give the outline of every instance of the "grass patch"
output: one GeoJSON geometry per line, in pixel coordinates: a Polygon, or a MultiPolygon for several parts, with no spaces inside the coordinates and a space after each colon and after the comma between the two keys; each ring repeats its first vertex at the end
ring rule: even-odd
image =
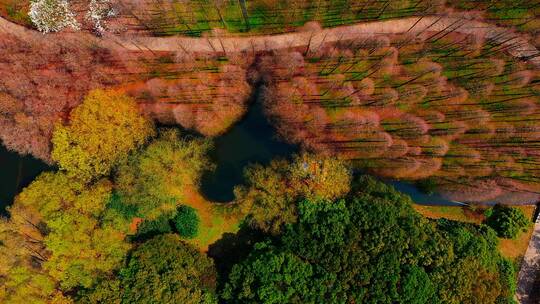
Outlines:
{"type": "Polygon", "coordinates": [[[479,209],[477,208],[473,209],[469,207],[438,206],[434,206],[418,205],[416,204],[412,206],[416,211],[428,218],[435,219],[443,218],[451,220],[463,222],[480,224],[484,220],[483,209],[479,209]]]}
{"type": "Polygon", "coordinates": [[[199,232],[197,236],[187,242],[192,244],[204,252],[208,251],[208,246],[220,239],[224,233],[235,233],[239,230],[240,218],[232,214],[227,213],[213,203],[207,200],[199,193],[195,187],[191,186],[186,190],[186,195],[184,204],[196,209],[201,220],[199,228],[199,232]]]}
{"type": "Polygon", "coordinates": [[[380,20],[412,16],[420,12],[425,12],[432,4],[421,2],[416,3],[406,0],[393,0],[390,6],[382,2],[367,0],[330,0],[308,1],[292,1],[280,0],[267,2],[259,0],[245,1],[245,17],[242,11],[241,2],[236,0],[221,1],[217,2],[206,0],[190,0],[177,2],[164,6],[160,3],[142,9],[153,12],[146,23],[157,36],[181,34],[191,36],[198,36],[215,28],[224,29],[231,33],[274,34],[292,31],[310,21],[320,22],[324,27],[332,27],[360,22],[380,20]]]}

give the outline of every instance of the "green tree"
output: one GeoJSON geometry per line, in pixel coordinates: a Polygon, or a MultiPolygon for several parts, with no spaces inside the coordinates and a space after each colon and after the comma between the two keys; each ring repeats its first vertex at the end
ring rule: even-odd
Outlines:
{"type": "Polygon", "coordinates": [[[200,220],[196,210],[190,206],[182,205],[178,207],[177,212],[173,220],[176,230],[180,236],[184,238],[191,239],[197,236],[199,229],[200,220]]]}
{"type": "Polygon", "coordinates": [[[313,292],[313,288],[323,287],[317,283],[319,283],[311,265],[297,256],[287,252],[281,252],[268,244],[264,243],[259,243],[255,246],[255,250],[245,262],[234,266],[229,277],[229,281],[226,285],[222,294],[222,298],[228,303],[278,304],[283,303],[316,303],[317,294],[313,292]]]}
{"type": "Polygon", "coordinates": [[[497,250],[497,238],[494,231],[488,227],[443,220],[439,221],[428,220],[413,210],[410,198],[396,191],[391,187],[367,177],[361,177],[355,180],[354,189],[347,199],[335,202],[323,201],[304,201],[297,204],[298,222],[288,224],[281,235],[272,237],[257,245],[247,258],[234,266],[221,294],[226,303],[467,303],[492,303],[510,300],[513,288],[508,281],[510,264],[500,256],[497,250]],[[289,280],[299,283],[289,284],[289,280]]]}
{"type": "Polygon", "coordinates": [[[415,304],[428,303],[435,298],[436,289],[428,274],[427,274],[423,268],[416,266],[406,266],[403,270],[399,293],[400,294],[399,303],[408,304],[415,304]]]}
{"type": "Polygon", "coordinates": [[[58,162],[60,168],[67,171],[72,177],[81,179],[85,181],[109,174],[111,168],[128,155],[130,151],[143,144],[147,137],[154,133],[152,124],[139,113],[136,103],[130,98],[118,92],[112,91],[94,90],[88,94],[81,105],[74,109],[70,115],[70,121],[68,125],[57,124],[52,138],[53,148],[51,155],[53,160],[58,162]]]}
{"type": "Polygon", "coordinates": [[[321,199],[333,200],[345,195],[350,190],[351,173],[347,165],[338,159],[307,154],[295,155],[291,162],[284,160],[274,160],[266,167],[259,165],[255,165],[248,168],[245,173],[246,185],[235,188],[235,195],[241,211],[248,215],[254,225],[263,230],[278,234],[284,224],[296,221],[297,217],[296,202],[304,199],[317,200],[321,199]]]}
{"type": "Polygon", "coordinates": [[[136,238],[139,239],[148,239],[156,235],[168,233],[172,232],[169,216],[164,214],[153,220],[145,220],[141,222],[138,226],[136,238]]]}
{"type": "Polygon", "coordinates": [[[102,221],[109,224],[119,230],[127,234],[134,234],[133,228],[134,220],[137,217],[138,213],[136,206],[125,203],[117,192],[113,191],[111,195],[109,200],[106,205],[106,209],[101,217],[102,221]]]}
{"type": "Polygon", "coordinates": [[[173,214],[184,197],[185,188],[198,185],[202,172],[212,167],[206,156],[207,151],[210,147],[209,141],[196,139],[190,140],[181,138],[178,131],[171,129],[169,130],[161,130],[159,138],[150,143],[144,150],[129,157],[128,161],[119,166],[115,180],[118,192],[125,203],[137,206],[139,216],[149,220],[155,219],[163,214],[173,214]]]}
{"type": "Polygon", "coordinates": [[[526,231],[526,228],[530,225],[530,221],[526,217],[521,209],[513,207],[501,205],[495,205],[491,211],[485,223],[496,231],[499,237],[506,238],[515,238],[521,232],[526,231]]]}
{"type": "Polygon", "coordinates": [[[212,260],[202,254],[196,249],[182,242],[176,234],[165,234],[157,236],[146,242],[133,251],[126,266],[121,269],[117,278],[110,280],[103,280],[95,289],[88,292],[82,292],[81,303],[139,303],[172,304],[180,303],[191,304],[204,304],[217,303],[215,292],[216,273],[212,260]]]}

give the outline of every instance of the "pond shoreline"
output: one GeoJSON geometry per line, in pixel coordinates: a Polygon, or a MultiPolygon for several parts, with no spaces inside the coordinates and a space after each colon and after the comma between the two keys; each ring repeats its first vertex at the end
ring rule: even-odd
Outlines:
{"type": "Polygon", "coordinates": [[[10,151],[0,142],[0,168],[3,168],[0,171],[0,215],[6,215],[6,208],[12,204],[14,198],[23,188],[27,186],[41,173],[46,171],[53,170],[53,168],[42,161],[30,156],[22,156],[16,152],[10,151]]]}

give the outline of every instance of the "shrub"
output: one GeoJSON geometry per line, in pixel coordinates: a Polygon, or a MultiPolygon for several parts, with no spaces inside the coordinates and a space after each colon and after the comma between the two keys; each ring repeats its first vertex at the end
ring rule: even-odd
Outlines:
{"type": "Polygon", "coordinates": [[[177,213],[173,220],[176,229],[178,233],[181,237],[191,239],[197,236],[199,228],[200,220],[196,210],[193,208],[185,205],[181,205],[177,210],[177,213]]]}
{"type": "Polygon", "coordinates": [[[169,221],[169,217],[163,215],[153,220],[146,220],[142,222],[138,228],[136,239],[143,240],[151,238],[155,236],[171,232],[171,226],[169,221]]]}
{"type": "Polygon", "coordinates": [[[488,217],[486,221],[486,224],[494,229],[497,233],[499,237],[508,238],[514,238],[518,235],[520,231],[524,231],[530,222],[526,217],[522,211],[518,208],[500,205],[497,205],[493,207],[492,211],[487,213],[488,217]]]}

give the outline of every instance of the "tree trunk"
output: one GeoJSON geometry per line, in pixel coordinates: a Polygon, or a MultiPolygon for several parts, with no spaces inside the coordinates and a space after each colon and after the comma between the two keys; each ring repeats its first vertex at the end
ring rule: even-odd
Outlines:
{"type": "Polygon", "coordinates": [[[246,31],[249,31],[250,29],[248,17],[248,13],[246,5],[246,0],[238,0],[239,3],[242,11],[242,15],[245,23],[246,29],[246,31]]]}

